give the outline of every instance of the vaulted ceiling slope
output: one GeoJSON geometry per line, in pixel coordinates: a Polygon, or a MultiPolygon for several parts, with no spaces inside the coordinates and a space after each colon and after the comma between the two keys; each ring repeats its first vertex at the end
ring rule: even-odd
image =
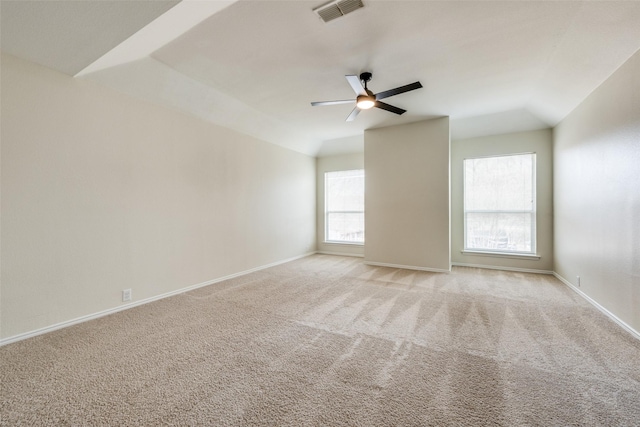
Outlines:
{"type": "Polygon", "coordinates": [[[2,51],[46,66],[70,75],[75,75],[158,17],[177,4],[180,0],[129,1],[46,1],[0,0],[1,33],[2,51]]]}
{"type": "Polygon", "coordinates": [[[453,139],[548,127],[556,124],[640,48],[640,1],[396,1],[362,0],[365,7],[326,24],[312,11],[324,1],[129,1],[2,1],[2,51],[93,81],[309,155],[326,154],[326,141],[356,140],[367,129],[450,115],[453,139]],[[401,116],[377,109],[362,112],[354,122],[344,122],[354,105],[311,107],[310,102],[355,97],[343,75],[372,71],[370,86],[374,93],[420,80],[424,88],[392,97],[389,102],[409,111],[401,116]]]}

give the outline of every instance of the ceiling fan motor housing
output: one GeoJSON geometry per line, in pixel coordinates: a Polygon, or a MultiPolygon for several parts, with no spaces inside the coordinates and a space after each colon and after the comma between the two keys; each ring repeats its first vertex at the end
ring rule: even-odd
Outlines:
{"type": "Polygon", "coordinates": [[[374,95],[368,90],[367,91],[367,95],[358,95],[356,100],[356,104],[359,108],[363,109],[367,109],[372,108],[375,104],[376,100],[374,95]]]}

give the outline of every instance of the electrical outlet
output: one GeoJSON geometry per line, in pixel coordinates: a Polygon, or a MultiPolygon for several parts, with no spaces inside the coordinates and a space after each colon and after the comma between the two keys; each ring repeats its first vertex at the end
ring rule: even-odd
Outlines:
{"type": "Polygon", "coordinates": [[[580,276],[577,276],[577,286],[580,287],[581,283],[580,276]]]}
{"type": "Polygon", "coordinates": [[[131,301],[132,297],[132,290],[130,289],[126,289],[122,291],[122,302],[131,301]]]}

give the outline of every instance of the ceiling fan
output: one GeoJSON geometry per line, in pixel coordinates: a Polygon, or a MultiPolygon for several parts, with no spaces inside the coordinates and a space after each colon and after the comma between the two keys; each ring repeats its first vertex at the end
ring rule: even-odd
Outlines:
{"type": "MultiPolygon", "coordinates": [[[[353,75],[346,75],[345,77],[357,96],[356,100],[356,106],[345,121],[353,121],[361,110],[376,107],[400,115],[406,112],[406,110],[390,105],[380,101],[382,99],[424,87],[418,82],[416,82],[375,94],[367,88],[367,83],[372,79],[372,73],[368,72],[362,72],[359,76],[353,75]]],[[[349,100],[323,101],[319,102],[311,102],[311,106],[319,106],[343,104],[355,102],[351,99],[349,100]]]]}

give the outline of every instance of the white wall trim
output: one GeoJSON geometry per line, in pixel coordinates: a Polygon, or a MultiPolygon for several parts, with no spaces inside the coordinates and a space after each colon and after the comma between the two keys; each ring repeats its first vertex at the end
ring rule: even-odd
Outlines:
{"type": "MultiPolygon", "coordinates": [[[[355,254],[334,253],[322,251],[316,251],[272,263],[204,282],[159,295],[73,319],[42,328],[3,339],[0,339],[0,347],[9,344],[64,328],[132,308],[155,301],[190,291],[199,288],[286,263],[309,256],[315,253],[329,255],[363,257],[363,255],[355,254]]],[[[553,271],[493,266],[459,263],[452,263],[453,266],[480,268],[522,272],[544,274],[551,274],[636,338],[640,340],[640,333],[609,311],[557,273],[553,271]]],[[[449,273],[449,270],[364,261],[364,264],[377,266],[425,271],[449,273]]]]}
{"type": "Polygon", "coordinates": [[[551,271],[547,270],[533,269],[513,267],[503,266],[496,266],[477,264],[461,263],[457,262],[453,262],[452,265],[454,266],[476,268],[488,269],[520,272],[527,273],[546,274],[550,274],[548,275],[555,274],[551,271]]]}
{"type": "Polygon", "coordinates": [[[364,247],[364,243],[358,242],[338,241],[328,241],[326,240],[320,243],[320,244],[324,245],[328,245],[343,246],[343,245],[350,246],[356,246],[365,248],[364,247]]]}
{"type": "Polygon", "coordinates": [[[582,291],[567,280],[557,273],[553,271],[553,275],[564,284],[574,291],[592,305],[636,338],[640,340],[640,333],[605,308],[582,291]]]}
{"type": "Polygon", "coordinates": [[[445,273],[449,273],[452,271],[445,269],[440,269],[423,267],[403,265],[392,264],[388,263],[384,263],[368,261],[364,261],[364,264],[368,265],[385,267],[405,269],[414,270],[434,272],[445,273]]]}
{"type": "Polygon", "coordinates": [[[531,259],[538,260],[542,257],[538,254],[514,253],[500,252],[482,251],[476,250],[464,250],[460,251],[462,255],[476,256],[497,257],[519,259],[531,259]]]}
{"type": "Polygon", "coordinates": [[[0,347],[9,344],[64,328],[115,313],[183,293],[199,288],[255,272],[309,256],[316,252],[310,252],[304,254],[247,270],[204,282],[189,286],[162,294],[126,304],[91,314],[65,321],[28,332],[1,339],[0,340],[0,347]]]}
{"type": "Polygon", "coordinates": [[[344,256],[359,257],[363,258],[364,256],[363,254],[349,253],[336,252],[326,251],[316,251],[317,254],[331,255],[340,256],[344,256]]]}

